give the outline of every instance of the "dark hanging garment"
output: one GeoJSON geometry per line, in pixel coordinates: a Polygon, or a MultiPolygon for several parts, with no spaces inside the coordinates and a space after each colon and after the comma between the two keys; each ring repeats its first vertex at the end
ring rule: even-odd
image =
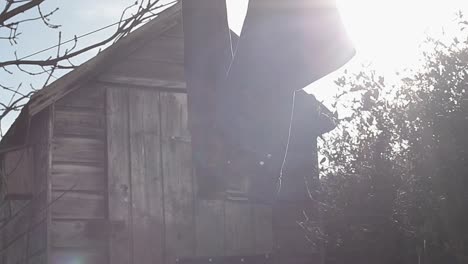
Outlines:
{"type": "Polygon", "coordinates": [[[352,58],[355,52],[345,31],[334,1],[328,0],[251,0],[235,56],[226,75],[226,83],[220,86],[217,95],[217,123],[226,141],[231,145],[258,152],[279,151],[284,148],[287,139],[293,92],[304,87],[339,68],[352,58]]]}
{"type": "MultiPolygon", "coordinates": [[[[193,162],[198,175],[209,178],[215,174],[214,167],[221,156],[217,150],[220,143],[216,135],[215,120],[217,87],[222,87],[220,83],[225,81],[225,74],[231,58],[230,43],[230,31],[228,26],[226,4],[226,0],[182,0],[183,12],[184,42],[185,76],[187,84],[188,96],[189,124],[192,140],[193,162]]],[[[211,179],[206,180],[213,183],[211,179]]]]}

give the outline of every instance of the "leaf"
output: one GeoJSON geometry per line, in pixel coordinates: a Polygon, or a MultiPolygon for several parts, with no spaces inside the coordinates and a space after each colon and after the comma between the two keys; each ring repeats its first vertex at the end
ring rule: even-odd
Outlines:
{"type": "Polygon", "coordinates": [[[322,164],[326,161],[326,157],[323,157],[320,162],[320,164],[322,164]]]}

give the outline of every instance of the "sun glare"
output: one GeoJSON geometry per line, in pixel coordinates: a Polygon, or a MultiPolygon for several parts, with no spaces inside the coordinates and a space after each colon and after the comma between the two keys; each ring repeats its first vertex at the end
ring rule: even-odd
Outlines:
{"type": "Polygon", "coordinates": [[[390,1],[382,0],[337,0],[338,7],[349,34],[356,46],[359,55],[388,67],[398,67],[402,64],[412,63],[409,61],[416,57],[418,53],[419,46],[426,36],[426,34],[436,34],[441,31],[442,27],[447,26],[455,17],[456,10],[468,10],[468,1],[458,0],[448,0],[444,1],[434,0],[394,0],[390,1]]]}
{"type": "MultiPolygon", "coordinates": [[[[336,0],[339,11],[349,35],[355,45],[357,53],[355,58],[344,67],[348,69],[358,68],[364,64],[370,64],[379,71],[390,76],[396,71],[418,65],[418,59],[421,53],[421,45],[428,34],[436,37],[443,31],[449,33],[453,28],[456,11],[461,11],[468,15],[468,0],[391,0],[336,0]]],[[[338,71],[306,87],[306,91],[312,93],[327,105],[333,101],[333,96],[336,92],[336,88],[333,82],[343,71],[338,71]]]]}
{"type": "MultiPolygon", "coordinates": [[[[463,11],[468,17],[468,0],[462,0],[348,0],[336,0],[338,8],[348,33],[355,45],[357,52],[356,57],[344,67],[349,69],[359,67],[363,64],[371,64],[380,71],[391,74],[399,70],[417,65],[419,56],[421,53],[420,46],[428,34],[435,36],[441,32],[443,27],[445,32],[450,32],[457,11],[463,11]]],[[[336,91],[333,81],[343,71],[337,71],[308,86],[305,91],[311,92],[326,103],[333,101],[332,96],[336,91]]],[[[231,29],[238,34],[241,32],[249,0],[227,0],[228,18],[231,29]]]]}

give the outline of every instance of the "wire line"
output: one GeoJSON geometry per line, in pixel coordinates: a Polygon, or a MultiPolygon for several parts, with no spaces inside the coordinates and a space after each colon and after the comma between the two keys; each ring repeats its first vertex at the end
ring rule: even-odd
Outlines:
{"type": "MultiPolygon", "coordinates": [[[[47,48],[38,51],[26,56],[22,57],[17,60],[23,60],[44,52],[55,48],[61,45],[66,44],[79,39],[96,33],[111,27],[127,21],[133,19],[134,19],[134,17],[130,17],[130,18],[125,19],[108,25],[94,30],[81,35],[60,43],[61,44],[56,44],[47,48]]],[[[156,9],[158,9],[172,4],[176,2],[177,1],[172,1],[172,2],[160,5],[161,6],[156,7],[156,9]]]]}

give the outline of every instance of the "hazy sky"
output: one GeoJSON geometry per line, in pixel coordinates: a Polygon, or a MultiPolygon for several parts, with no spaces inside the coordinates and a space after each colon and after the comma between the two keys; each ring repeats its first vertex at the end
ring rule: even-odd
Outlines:
{"type": "MultiPolygon", "coordinates": [[[[420,43],[424,40],[426,33],[438,34],[443,26],[448,33],[457,10],[463,10],[468,16],[468,0],[337,0],[344,21],[350,35],[357,48],[357,55],[345,68],[353,69],[363,64],[371,63],[377,68],[389,74],[398,69],[411,66],[417,63],[420,43]]],[[[121,10],[136,0],[82,0],[78,1],[60,0],[47,0],[43,10],[50,10],[57,6],[61,8],[54,16],[51,22],[61,24],[62,39],[69,39],[73,37],[115,22],[119,19],[121,10]]],[[[20,39],[20,44],[13,46],[4,41],[0,41],[0,60],[12,58],[15,50],[20,57],[50,46],[57,43],[58,30],[50,30],[37,23],[30,23],[21,28],[23,34],[20,39]]],[[[332,81],[344,70],[342,69],[308,86],[307,90],[313,93],[327,105],[331,102],[331,98],[336,88],[332,81]]],[[[239,34],[247,7],[248,0],[227,0],[231,28],[239,34]]],[[[3,84],[16,84],[20,80],[26,83],[32,79],[28,76],[20,74],[10,75],[0,72],[0,78],[3,84]]],[[[112,29],[81,39],[81,44],[91,43],[111,33],[112,29]]],[[[7,98],[0,91],[0,100],[4,102],[7,98]]],[[[12,120],[3,124],[3,128],[7,127],[12,120]]],[[[4,2],[0,4],[1,9],[4,2]]]]}

